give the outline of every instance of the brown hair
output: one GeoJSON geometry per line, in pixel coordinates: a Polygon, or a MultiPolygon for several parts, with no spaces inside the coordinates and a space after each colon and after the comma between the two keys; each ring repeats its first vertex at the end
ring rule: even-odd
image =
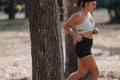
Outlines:
{"type": "Polygon", "coordinates": [[[76,4],[78,8],[79,6],[80,8],[85,6],[85,3],[88,2],[93,1],[97,1],[95,0],[77,0],[76,2],[78,3],[76,4]]]}
{"type": "Polygon", "coordinates": [[[76,2],[76,6],[79,7],[84,7],[85,3],[84,4],[82,0],[77,0],[76,2]]]}

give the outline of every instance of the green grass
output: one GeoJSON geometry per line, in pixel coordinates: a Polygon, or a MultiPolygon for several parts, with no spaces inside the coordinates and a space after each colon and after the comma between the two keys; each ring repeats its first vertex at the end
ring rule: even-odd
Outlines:
{"type": "Polygon", "coordinates": [[[18,29],[22,27],[28,27],[29,26],[28,19],[22,19],[18,20],[6,20],[0,21],[0,30],[5,30],[18,29]]]}

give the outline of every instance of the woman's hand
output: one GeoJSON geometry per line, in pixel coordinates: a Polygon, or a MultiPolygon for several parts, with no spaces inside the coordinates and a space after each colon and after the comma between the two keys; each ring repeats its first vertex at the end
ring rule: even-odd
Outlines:
{"type": "Polygon", "coordinates": [[[99,34],[99,29],[98,28],[94,28],[92,32],[94,34],[99,34]]]}
{"type": "Polygon", "coordinates": [[[78,35],[76,35],[75,37],[74,35],[74,39],[77,43],[78,42],[82,41],[82,36],[78,35]]]}

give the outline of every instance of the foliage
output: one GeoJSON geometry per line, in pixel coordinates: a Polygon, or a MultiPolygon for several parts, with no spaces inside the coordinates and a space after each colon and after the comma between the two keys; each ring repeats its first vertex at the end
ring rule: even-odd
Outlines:
{"type": "MultiPolygon", "coordinates": [[[[25,0],[13,0],[12,3],[14,5],[13,9],[14,7],[15,12],[22,12],[23,11],[25,7],[24,8],[25,3],[25,0]]],[[[10,2],[12,1],[9,0],[0,0],[0,10],[6,11],[5,12],[5,13],[9,13],[9,10],[8,10],[10,2]]]]}
{"type": "Polygon", "coordinates": [[[109,8],[111,5],[112,7],[115,6],[115,4],[119,5],[120,4],[120,0],[97,0],[97,8],[109,8]]]}
{"type": "Polygon", "coordinates": [[[111,21],[120,21],[120,5],[119,7],[120,3],[120,0],[97,0],[97,8],[107,8],[108,10],[109,16],[110,14],[111,21]]]}

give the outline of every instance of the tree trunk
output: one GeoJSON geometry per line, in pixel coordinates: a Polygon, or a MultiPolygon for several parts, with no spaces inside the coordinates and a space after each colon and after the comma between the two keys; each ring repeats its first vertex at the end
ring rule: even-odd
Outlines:
{"type": "Polygon", "coordinates": [[[63,60],[61,36],[60,22],[59,15],[60,12],[58,7],[57,2],[56,0],[28,0],[29,14],[30,29],[31,39],[31,46],[32,64],[32,80],[63,80],[63,60]]]}
{"type": "MultiPolygon", "coordinates": [[[[66,78],[73,72],[77,70],[77,57],[75,55],[75,51],[73,42],[73,38],[68,34],[65,34],[65,38],[66,48],[66,63],[65,74],[65,78],[66,78]]],[[[65,22],[67,18],[68,19],[71,15],[72,14],[75,12],[74,8],[73,4],[74,6],[74,0],[66,0],[64,1],[65,15],[65,22]]]]}
{"type": "Polygon", "coordinates": [[[10,0],[7,2],[8,12],[9,19],[14,19],[15,17],[15,12],[16,14],[15,9],[15,5],[14,0],[10,0]]]}

